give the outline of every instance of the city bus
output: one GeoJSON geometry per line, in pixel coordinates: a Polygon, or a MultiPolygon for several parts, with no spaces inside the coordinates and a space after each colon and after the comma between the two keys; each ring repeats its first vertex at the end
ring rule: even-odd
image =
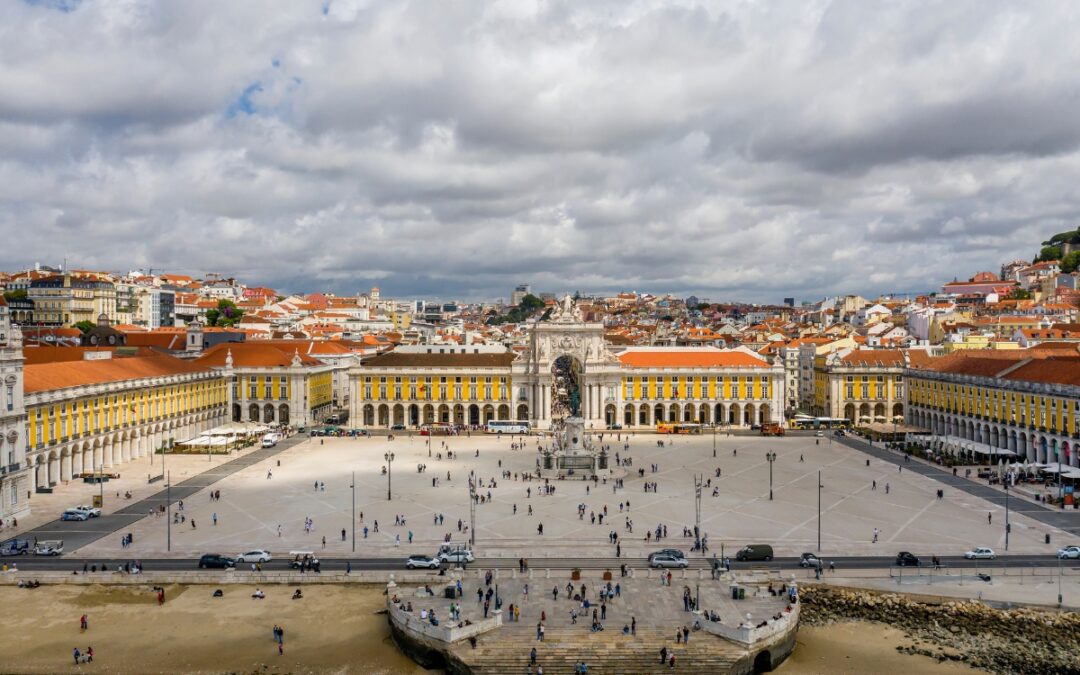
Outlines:
{"type": "Polygon", "coordinates": [[[850,421],[845,418],[813,417],[798,416],[792,422],[796,429],[846,428],[850,426],[850,421]]]}
{"type": "Polygon", "coordinates": [[[420,426],[420,436],[455,435],[455,427],[449,424],[443,423],[429,423],[420,426]]]}
{"type": "Polygon", "coordinates": [[[485,432],[491,434],[528,434],[531,427],[529,421],[506,421],[508,420],[499,421],[491,420],[485,426],[485,432]]]}
{"type": "Polygon", "coordinates": [[[666,423],[662,422],[657,424],[657,433],[664,434],[702,434],[702,425],[693,423],[666,423]]]}

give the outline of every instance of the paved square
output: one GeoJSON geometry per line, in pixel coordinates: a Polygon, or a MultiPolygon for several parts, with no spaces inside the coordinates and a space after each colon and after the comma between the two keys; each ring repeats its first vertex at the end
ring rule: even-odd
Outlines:
{"type": "MultiPolygon", "coordinates": [[[[553,481],[555,495],[541,496],[543,481],[514,479],[514,474],[535,469],[537,437],[528,437],[525,449],[511,450],[511,440],[476,433],[470,437],[433,438],[430,458],[426,438],[311,439],[220,481],[212,489],[221,491],[221,501],[211,501],[207,489],[184,501],[184,524],[172,526],[172,555],[193,556],[206,552],[234,553],[261,546],[281,555],[290,550],[325,550],[327,556],[351,555],[351,471],[356,471],[357,557],[431,553],[448,533],[457,542],[467,538],[457,525],[469,525],[468,472],[478,473],[485,502],[476,506],[478,556],[529,556],[535,569],[544,557],[613,556],[616,548],[607,542],[611,532],[619,533],[623,556],[641,556],[658,546],[645,533],[659,525],[668,527],[665,545],[688,549],[692,541],[681,533],[694,522],[693,474],[702,473],[710,484],[702,494],[702,522],[713,551],[730,553],[746,543],[771,543],[779,556],[815,550],[817,531],[817,471],[822,470],[822,555],[892,555],[903,549],[922,555],[956,555],[977,544],[1003,549],[1004,509],[948,487],[942,500],[935,497],[940,483],[867,456],[824,437],[717,436],[715,459],[712,436],[604,436],[613,453],[632,458],[623,489],[576,480],[553,481]],[[392,468],[392,501],[387,501],[387,477],[381,473],[385,451],[396,453],[392,468]],[[773,468],[773,498],[770,502],[768,450],[778,453],[773,468]],[[657,483],[657,492],[644,492],[645,481],[657,483]],[[446,459],[443,442],[456,452],[454,459],[446,459]],[[404,516],[406,525],[395,527],[395,516],[404,516]],[[872,543],[874,527],[879,529],[879,543],[872,543]],[[584,518],[578,516],[577,504],[584,504],[584,518]],[[511,471],[511,479],[500,478],[500,471],[511,471]],[[311,518],[312,531],[305,531],[304,521],[311,518]]],[[[121,550],[119,535],[107,537],[78,550],[77,554],[151,558],[166,554],[166,519],[150,517],[133,525],[134,546],[121,550]]],[[[1052,554],[1067,537],[1054,530],[1053,546],[1042,543],[1048,527],[1014,513],[1010,552],[1052,554]]]]}

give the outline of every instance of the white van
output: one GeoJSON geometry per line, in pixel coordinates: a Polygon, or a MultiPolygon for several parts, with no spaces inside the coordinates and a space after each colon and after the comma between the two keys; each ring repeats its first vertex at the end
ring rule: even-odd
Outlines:
{"type": "Polygon", "coordinates": [[[261,447],[266,448],[274,447],[280,438],[279,434],[273,433],[269,433],[264,435],[261,441],[261,447]]]}

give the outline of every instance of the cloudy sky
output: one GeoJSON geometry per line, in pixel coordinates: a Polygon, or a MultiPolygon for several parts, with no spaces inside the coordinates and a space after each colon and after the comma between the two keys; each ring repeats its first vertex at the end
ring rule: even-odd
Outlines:
{"type": "Polygon", "coordinates": [[[39,262],[122,271],[138,267],[192,274],[217,272],[283,290],[355,292],[375,284],[394,297],[505,298],[516,282],[546,290],[692,292],[717,300],[776,301],[787,295],[810,300],[829,293],[925,290],[1036,251],[1041,240],[1080,223],[1080,4],[1073,2],[799,0],[710,2],[511,0],[496,1],[258,0],[4,0],[0,16],[0,269],[14,270],[39,262]]]}

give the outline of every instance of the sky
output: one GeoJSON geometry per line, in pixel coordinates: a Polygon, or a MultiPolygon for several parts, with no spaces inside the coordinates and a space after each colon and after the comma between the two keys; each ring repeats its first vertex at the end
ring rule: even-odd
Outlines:
{"type": "Polygon", "coordinates": [[[518,282],[552,292],[633,290],[756,302],[927,290],[1018,258],[1031,259],[1044,239],[1080,224],[1080,2],[1000,2],[995,0],[654,2],[647,0],[430,0],[183,0],[6,0],[0,7],[0,241],[0,270],[16,271],[37,262],[118,271],[140,268],[196,275],[213,272],[285,291],[354,293],[378,284],[384,296],[484,300],[507,297],[518,282]]]}

